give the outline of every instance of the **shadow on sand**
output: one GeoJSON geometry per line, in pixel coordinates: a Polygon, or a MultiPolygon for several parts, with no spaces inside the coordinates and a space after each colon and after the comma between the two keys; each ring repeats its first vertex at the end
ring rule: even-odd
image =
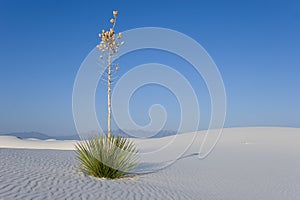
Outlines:
{"type": "Polygon", "coordinates": [[[199,155],[199,153],[193,153],[186,155],[182,156],[179,158],[175,160],[171,160],[157,163],[144,162],[139,164],[135,170],[130,173],[132,175],[143,175],[148,174],[155,173],[159,171],[163,170],[168,167],[174,164],[176,161],[199,155]]]}

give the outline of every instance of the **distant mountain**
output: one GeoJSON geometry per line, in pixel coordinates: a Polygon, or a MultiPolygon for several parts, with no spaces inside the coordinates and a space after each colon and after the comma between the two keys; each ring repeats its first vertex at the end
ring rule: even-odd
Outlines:
{"type": "Polygon", "coordinates": [[[34,138],[42,140],[52,139],[54,139],[49,136],[45,134],[37,132],[15,132],[11,133],[5,133],[0,135],[13,136],[14,136],[18,138],[23,139],[34,138]]]}
{"type": "MultiPolygon", "coordinates": [[[[80,138],[78,134],[74,135],[51,136],[48,135],[43,133],[37,132],[32,132],[22,132],[4,133],[0,133],[0,135],[13,136],[22,139],[34,138],[42,140],[52,139],[61,140],[80,140],[80,138]]],[[[136,136],[139,136],[136,138],[157,138],[164,137],[172,135],[174,135],[178,132],[167,130],[163,130],[154,135],[153,133],[149,132],[145,132],[134,130],[125,130],[130,133],[131,133],[136,136]]],[[[124,131],[119,129],[120,130],[116,130],[112,131],[112,135],[116,135],[115,136],[119,135],[123,137],[134,138],[136,137],[129,135],[125,132],[124,131]]]]}
{"type": "Polygon", "coordinates": [[[34,138],[42,140],[52,139],[61,140],[80,140],[80,138],[78,134],[74,135],[68,135],[54,136],[50,136],[46,134],[38,132],[33,132],[34,131],[30,132],[22,132],[4,133],[0,133],[0,137],[2,135],[10,136],[14,136],[18,138],[23,139],[34,138]]]}
{"type": "Polygon", "coordinates": [[[124,137],[135,138],[134,135],[135,136],[137,136],[136,138],[159,138],[174,135],[178,134],[177,133],[176,131],[168,130],[162,130],[157,133],[144,131],[134,130],[126,130],[126,132],[122,130],[119,129],[119,130],[112,131],[112,134],[115,135],[119,135],[124,137]],[[127,132],[132,133],[134,136],[127,134],[127,132]]]}

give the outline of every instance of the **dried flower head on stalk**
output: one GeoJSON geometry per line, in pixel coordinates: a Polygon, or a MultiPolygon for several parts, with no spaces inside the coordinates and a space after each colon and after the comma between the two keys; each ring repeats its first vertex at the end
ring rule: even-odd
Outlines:
{"type": "MultiPolygon", "coordinates": [[[[124,44],[123,40],[122,42],[118,41],[122,38],[122,33],[120,33],[116,34],[114,28],[116,24],[117,14],[118,16],[118,11],[113,11],[113,17],[114,18],[110,19],[110,24],[111,22],[112,26],[108,31],[102,30],[102,31],[99,35],[99,36],[101,39],[101,41],[99,45],[97,45],[97,47],[102,53],[100,57],[102,59],[104,59],[106,57],[103,55],[105,52],[112,56],[114,54],[119,52],[119,47],[124,44]]],[[[106,59],[108,59],[107,55],[106,58],[106,59]]]]}

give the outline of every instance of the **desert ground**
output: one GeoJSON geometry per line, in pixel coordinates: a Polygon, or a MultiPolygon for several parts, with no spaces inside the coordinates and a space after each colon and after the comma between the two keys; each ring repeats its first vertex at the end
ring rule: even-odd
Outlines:
{"type": "Polygon", "coordinates": [[[205,158],[199,160],[199,150],[201,142],[207,133],[201,130],[196,136],[190,133],[177,135],[176,141],[173,136],[150,139],[134,139],[141,153],[141,164],[131,175],[126,178],[118,180],[109,180],[90,177],[83,174],[77,170],[76,154],[74,150],[74,145],[77,141],[42,140],[34,139],[21,139],[11,136],[0,136],[0,200],[25,199],[174,199],[217,200],[251,200],[255,199],[268,200],[298,200],[300,195],[300,128],[263,127],[248,127],[244,128],[224,128],[221,138],[211,153],[205,158]],[[191,146],[174,162],[177,153],[187,147],[188,141],[192,141],[191,146]],[[166,151],[160,150],[166,143],[170,148],[166,151]],[[147,152],[155,152],[148,155],[147,152]]]}

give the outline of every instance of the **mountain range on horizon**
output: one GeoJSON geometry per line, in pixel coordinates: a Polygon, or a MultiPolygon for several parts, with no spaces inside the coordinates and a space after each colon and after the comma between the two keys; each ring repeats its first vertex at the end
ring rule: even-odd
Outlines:
{"type": "Polygon", "coordinates": [[[37,132],[35,131],[32,131],[28,132],[18,132],[4,133],[0,133],[0,135],[10,136],[14,136],[20,139],[26,139],[33,138],[43,140],[53,139],[60,140],[75,140],[79,139],[79,137],[78,135],[60,136],[50,136],[44,133],[37,132]]]}
{"type": "MultiPolygon", "coordinates": [[[[77,134],[71,135],[51,136],[48,135],[44,133],[33,131],[29,131],[31,132],[18,132],[4,133],[0,133],[0,136],[14,136],[20,139],[26,139],[33,138],[43,140],[53,139],[60,140],[80,140],[80,136],[77,134]]],[[[154,135],[150,132],[141,132],[140,134],[141,138],[158,138],[167,136],[174,135],[178,132],[175,131],[167,130],[161,130],[161,131],[154,135]]],[[[129,135],[125,132],[124,131],[119,129],[119,130],[112,131],[112,135],[119,135],[123,137],[125,137],[134,138],[134,137],[129,135]]],[[[133,135],[138,135],[137,132],[138,131],[134,131],[135,134],[133,135]]]]}

